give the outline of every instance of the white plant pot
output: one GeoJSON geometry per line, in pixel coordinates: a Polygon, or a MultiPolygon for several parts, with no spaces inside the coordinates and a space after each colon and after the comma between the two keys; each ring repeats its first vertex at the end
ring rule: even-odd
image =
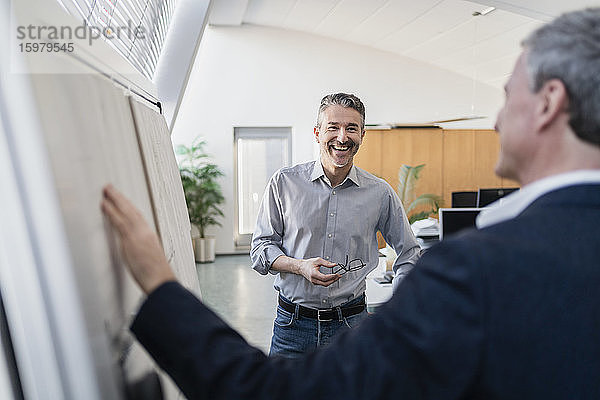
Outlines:
{"type": "Polygon", "coordinates": [[[194,249],[195,261],[201,263],[209,263],[214,262],[215,258],[215,250],[216,238],[213,236],[207,236],[204,238],[198,237],[193,239],[194,243],[194,249]]]}

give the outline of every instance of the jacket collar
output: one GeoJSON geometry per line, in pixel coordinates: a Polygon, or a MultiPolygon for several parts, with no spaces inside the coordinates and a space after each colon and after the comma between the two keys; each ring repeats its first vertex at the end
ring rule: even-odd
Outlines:
{"type": "Polygon", "coordinates": [[[525,186],[519,190],[493,203],[480,212],[475,223],[479,229],[499,223],[516,217],[536,200],[549,192],[569,186],[589,184],[600,184],[600,170],[579,170],[555,175],[538,180],[525,186]]]}

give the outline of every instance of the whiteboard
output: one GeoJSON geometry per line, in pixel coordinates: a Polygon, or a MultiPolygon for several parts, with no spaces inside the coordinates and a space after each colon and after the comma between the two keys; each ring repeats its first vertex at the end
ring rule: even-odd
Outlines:
{"type": "MultiPolygon", "coordinates": [[[[104,399],[124,399],[126,385],[156,368],[153,361],[133,339],[128,329],[131,320],[144,297],[124,268],[117,237],[100,210],[101,191],[104,184],[111,183],[129,197],[159,234],[172,266],[184,285],[200,294],[192,253],[188,219],[176,167],[162,117],[154,110],[135,106],[118,82],[132,82],[127,74],[106,68],[104,55],[110,50],[108,44],[98,43],[75,54],[19,54],[9,37],[0,38],[0,47],[8,57],[0,61],[0,119],[5,129],[0,129],[0,152],[3,156],[0,183],[6,192],[1,199],[5,217],[0,232],[0,283],[10,319],[9,324],[21,380],[27,398],[104,399]]],[[[31,21],[38,25],[67,24],[57,3],[33,0],[14,3],[15,21],[25,26],[31,21]]],[[[169,399],[182,397],[170,382],[163,389],[169,399]]],[[[0,14],[2,24],[9,27],[7,4],[2,3],[0,14]]]]}
{"type": "Polygon", "coordinates": [[[195,263],[191,240],[191,227],[180,176],[168,128],[164,117],[151,108],[132,97],[129,99],[133,115],[143,160],[147,177],[147,181],[153,205],[154,215],[159,235],[168,260],[173,269],[179,281],[196,294],[200,294],[198,276],[194,267],[195,263]]]}

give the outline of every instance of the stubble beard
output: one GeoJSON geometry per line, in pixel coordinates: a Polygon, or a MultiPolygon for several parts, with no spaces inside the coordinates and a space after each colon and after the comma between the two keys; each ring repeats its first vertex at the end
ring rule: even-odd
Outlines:
{"type": "Polygon", "coordinates": [[[358,151],[359,146],[352,140],[349,140],[345,143],[349,143],[351,147],[347,151],[347,155],[343,164],[336,163],[336,158],[334,155],[335,150],[332,147],[333,144],[338,143],[337,141],[329,142],[326,148],[327,155],[333,165],[337,168],[342,168],[347,166],[347,165],[352,163],[354,157],[358,151]]]}

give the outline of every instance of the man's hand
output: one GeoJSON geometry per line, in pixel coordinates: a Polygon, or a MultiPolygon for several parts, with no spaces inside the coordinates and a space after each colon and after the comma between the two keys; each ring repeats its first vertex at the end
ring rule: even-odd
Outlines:
{"type": "Polygon", "coordinates": [[[164,282],[176,280],[174,275],[167,261],[157,235],[150,227],[138,210],[132,203],[111,185],[107,185],[103,190],[103,200],[101,204],[101,209],[116,229],[121,239],[121,251],[132,275],[144,292],[148,294],[164,282]]]}
{"type": "Polygon", "coordinates": [[[300,275],[304,276],[307,280],[316,285],[320,285],[326,287],[337,281],[342,276],[337,274],[324,274],[319,270],[321,266],[329,267],[331,268],[336,266],[336,263],[329,262],[320,257],[310,258],[312,259],[301,260],[298,266],[300,275]]]}
{"type": "Polygon", "coordinates": [[[271,268],[276,271],[288,272],[303,276],[307,280],[315,285],[328,286],[337,281],[342,276],[337,274],[324,274],[318,270],[322,266],[332,268],[336,266],[337,264],[325,260],[319,257],[308,259],[296,259],[284,255],[280,256],[272,263],[271,268]]]}

